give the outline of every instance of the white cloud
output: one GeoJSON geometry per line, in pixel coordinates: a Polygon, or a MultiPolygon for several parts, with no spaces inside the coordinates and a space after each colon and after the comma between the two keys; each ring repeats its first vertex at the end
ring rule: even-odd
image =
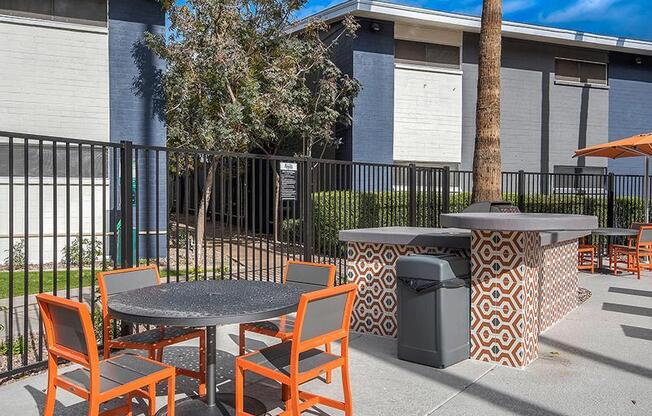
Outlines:
{"type": "Polygon", "coordinates": [[[547,15],[543,16],[543,21],[551,23],[555,23],[579,20],[584,20],[598,18],[604,18],[606,13],[610,7],[621,0],[577,0],[576,2],[565,8],[551,13],[547,15]]]}
{"type": "Polygon", "coordinates": [[[536,5],[536,1],[532,0],[506,0],[503,4],[503,14],[506,15],[529,9],[536,5]]]}

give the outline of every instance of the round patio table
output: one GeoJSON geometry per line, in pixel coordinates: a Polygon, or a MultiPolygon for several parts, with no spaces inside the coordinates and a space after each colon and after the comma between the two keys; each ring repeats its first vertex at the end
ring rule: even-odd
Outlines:
{"type": "MultiPolygon", "coordinates": [[[[175,407],[175,414],[180,415],[229,415],[228,407],[232,407],[232,397],[227,400],[217,400],[215,371],[216,367],[216,326],[262,320],[279,316],[296,311],[301,294],[306,291],[296,287],[269,282],[238,280],[207,280],[201,281],[170,283],[142,288],[113,295],[108,300],[108,308],[111,315],[115,318],[133,323],[169,326],[206,327],[206,396],[202,399],[197,397],[179,402],[175,407]]],[[[158,413],[165,415],[167,408],[158,413]]]]}
{"type": "MultiPolygon", "coordinates": [[[[607,241],[607,248],[611,244],[613,237],[627,237],[634,236],[638,235],[638,230],[631,228],[624,228],[604,227],[592,230],[592,234],[600,237],[604,237],[607,241]]],[[[598,258],[598,268],[602,270],[602,256],[603,248],[602,239],[599,239],[598,258]]]]}

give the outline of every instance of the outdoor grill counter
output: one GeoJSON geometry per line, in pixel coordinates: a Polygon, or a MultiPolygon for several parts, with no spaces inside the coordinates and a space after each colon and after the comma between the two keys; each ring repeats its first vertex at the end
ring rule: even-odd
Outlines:
{"type": "Polygon", "coordinates": [[[397,308],[395,263],[400,256],[410,254],[453,254],[468,258],[471,264],[471,347],[470,358],[515,367],[525,367],[538,357],[538,335],[560,320],[577,306],[577,240],[598,226],[596,217],[578,215],[477,212],[475,213],[443,214],[441,218],[442,225],[448,228],[391,227],[340,231],[340,240],[347,242],[347,280],[358,285],[359,291],[352,317],[352,330],[360,332],[392,337],[397,335],[397,308]]]}

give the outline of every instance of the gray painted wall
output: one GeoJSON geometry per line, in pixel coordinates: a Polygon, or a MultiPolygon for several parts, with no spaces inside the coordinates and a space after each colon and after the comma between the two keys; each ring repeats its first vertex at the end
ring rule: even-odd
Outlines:
{"type": "MultiPolygon", "coordinates": [[[[610,58],[609,78],[610,90],[609,141],[616,140],[652,130],[652,105],[649,101],[652,96],[652,57],[642,57],[642,64],[635,64],[635,56],[621,53],[611,53],[610,58]]],[[[617,174],[643,174],[643,158],[628,158],[609,161],[609,169],[617,174]]]]}
{"type": "MultiPolygon", "coordinates": [[[[156,80],[164,64],[142,42],[146,32],[165,33],[165,15],[159,3],[154,0],[111,0],[109,6],[109,59],[110,141],[130,140],[137,144],[157,146],[164,146],[166,138],[165,124],[161,115],[163,101],[157,93],[156,80]]],[[[165,154],[159,157],[159,181],[155,176],[155,156],[151,151],[145,160],[145,153],[140,151],[138,163],[138,187],[139,199],[150,206],[139,206],[139,228],[143,231],[152,231],[156,229],[156,210],[159,214],[159,229],[167,230],[167,204],[155,202],[155,189],[157,182],[160,190],[159,197],[161,201],[167,201],[165,154]]],[[[155,256],[155,237],[140,236],[140,256],[155,256]]],[[[159,238],[159,253],[165,253],[166,242],[165,235],[159,238]]]]}
{"type": "MultiPolygon", "coordinates": [[[[578,147],[605,142],[608,133],[609,90],[605,89],[558,85],[554,81],[554,57],[560,57],[607,62],[607,52],[587,49],[574,48],[513,39],[503,39],[503,66],[501,74],[502,89],[501,106],[501,139],[503,171],[553,171],[553,165],[574,165],[584,163],[570,157],[578,147]]],[[[463,48],[463,105],[462,162],[460,169],[470,169],[472,165],[475,131],[475,109],[477,94],[477,52],[478,34],[465,33],[463,48]]],[[[606,159],[595,158],[586,160],[586,166],[607,166],[606,159]]]]}
{"type": "Polygon", "coordinates": [[[356,99],[353,114],[351,157],[353,161],[360,161],[386,163],[393,163],[393,126],[394,84],[394,26],[393,22],[374,21],[380,25],[380,31],[374,32],[370,30],[371,21],[361,18],[359,22],[361,26],[357,36],[352,43],[353,76],[362,83],[362,90],[356,99]]]}

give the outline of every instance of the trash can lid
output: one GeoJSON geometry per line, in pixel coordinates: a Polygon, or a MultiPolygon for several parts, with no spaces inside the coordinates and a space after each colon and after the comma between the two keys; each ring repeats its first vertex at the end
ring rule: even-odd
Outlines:
{"type": "Polygon", "coordinates": [[[424,254],[413,254],[399,257],[395,267],[398,278],[412,278],[436,281],[444,281],[454,279],[468,279],[470,276],[470,265],[469,259],[455,255],[447,254],[434,255],[424,254]]]}

